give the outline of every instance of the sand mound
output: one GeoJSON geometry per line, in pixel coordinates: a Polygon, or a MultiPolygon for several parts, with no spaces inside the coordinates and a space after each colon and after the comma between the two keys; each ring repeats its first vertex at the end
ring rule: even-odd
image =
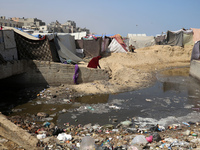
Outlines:
{"type": "Polygon", "coordinates": [[[171,67],[180,66],[189,66],[190,62],[191,54],[193,46],[191,45],[183,48],[178,46],[160,45],[154,45],[154,46],[138,49],[135,50],[135,53],[127,52],[129,53],[112,53],[108,56],[103,57],[100,61],[100,66],[101,64],[102,69],[106,69],[110,71],[111,77],[110,81],[96,81],[93,83],[88,83],[77,85],[71,85],[71,88],[75,89],[77,92],[85,94],[110,93],[114,93],[118,92],[134,90],[134,89],[139,88],[145,87],[152,83],[155,79],[154,73],[162,69],[171,67]]]}

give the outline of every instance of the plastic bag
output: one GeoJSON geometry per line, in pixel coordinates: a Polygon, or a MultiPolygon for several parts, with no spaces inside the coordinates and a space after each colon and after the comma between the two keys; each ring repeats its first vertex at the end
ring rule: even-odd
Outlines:
{"type": "Polygon", "coordinates": [[[131,141],[131,145],[138,144],[144,144],[144,145],[148,143],[148,142],[145,137],[144,135],[138,135],[131,141]]]}
{"type": "Polygon", "coordinates": [[[95,143],[94,139],[89,136],[86,136],[82,138],[82,141],[80,145],[80,150],[95,150],[95,143]]]}
{"type": "Polygon", "coordinates": [[[64,133],[60,133],[57,137],[58,140],[63,141],[67,141],[72,139],[72,136],[68,134],[64,133]]]}

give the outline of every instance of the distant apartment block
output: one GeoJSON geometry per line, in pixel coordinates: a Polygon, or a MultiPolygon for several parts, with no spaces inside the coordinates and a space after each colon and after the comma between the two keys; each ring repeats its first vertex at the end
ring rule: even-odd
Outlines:
{"type": "Polygon", "coordinates": [[[12,27],[16,27],[21,28],[24,24],[20,22],[13,21],[12,18],[6,19],[6,17],[5,16],[1,16],[0,19],[0,26],[5,26],[12,27]]]}
{"type": "Polygon", "coordinates": [[[15,17],[7,19],[6,20],[5,16],[1,16],[0,19],[0,25],[4,26],[15,27],[21,28],[29,30],[31,30],[31,32],[33,32],[35,31],[39,33],[56,33],[54,32],[61,33],[69,33],[84,32],[84,31],[88,34],[90,34],[90,30],[85,28],[76,27],[76,25],[75,21],[68,20],[68,21],[62,24],[58,21],[52,22],[47,25],[44,24],[46,23],[41,20],[36,18],[21,18],[15,17]]]}
{"type": "Polygon", "coordinates": [[[25,17],[21,18],[17,18],[15,17],[11,19],[16,22],[20,22],[24,24],[23,27],[24,28],[29,29],[33,29],[38,30],[40,26],[44,26],[45,24],[45,22],[42,22],[42,20],[35,18],[23,18],[25,17]]]}

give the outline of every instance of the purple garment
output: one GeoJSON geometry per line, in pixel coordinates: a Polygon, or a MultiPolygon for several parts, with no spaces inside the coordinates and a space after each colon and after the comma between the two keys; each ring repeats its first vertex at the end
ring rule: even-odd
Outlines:
{"type": "Polygon", "coordinates": [[[79,74],[79,68],[77,64],[75,64],[75,73],[73,77],[74,83],[77,84],[79,84],[77,82],[79,74]]]}

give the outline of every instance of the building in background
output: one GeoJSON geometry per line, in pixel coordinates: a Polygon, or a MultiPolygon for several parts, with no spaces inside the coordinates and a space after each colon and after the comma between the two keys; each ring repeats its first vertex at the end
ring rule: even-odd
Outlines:
{"type": "Polygon", "coordinates": [[[13,21],[12,18],[6,19],[6,17],[5,16],[1,16],[0,19],[0,26],[4,26],[13,27],[21,28],[24,24],[20,22],[13,21]]]}
{"type": "Polygon", "coordinates": [[[62,24],[58,21],[52,22],[47,25],[42,20],[35,18],[24,18],[15,17],[7,19],[6,18],[5,16],[1,16],[0,21],[0,26],[5,26],[12,27],[23,28],[23,30],[31,34],[34,33],[70,33],[85,32],[88,34],[90,34],[90,30],[86,28],[84,28],[76,27],[76,22],[71,20],[69,20],[66,22],[62,24]]]}
{"type": "Polygon", "coordinates": [[[44,26],[45,24],[45,22],[42,22],[42,20],[35,18],[26,18],[22,17],[24,18],[19,18],[13,17],[12,20],[16,22],[23,23],[23,25],[24,23],[23,28],[28,29],[40,30],[39,29],[40,26],[44,26]]]}

